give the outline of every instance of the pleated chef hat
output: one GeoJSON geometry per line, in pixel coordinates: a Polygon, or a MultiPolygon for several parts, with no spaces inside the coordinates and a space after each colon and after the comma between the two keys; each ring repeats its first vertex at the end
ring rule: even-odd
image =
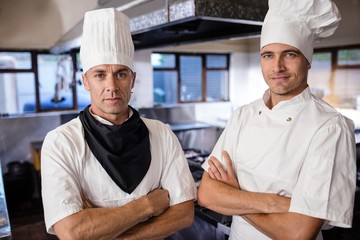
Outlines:
{"type": "Polygon", "coordinates": [[[134,65],[133,61],[134,57],[134,47],[130,32],[129,19],[127,16],[114,8],[103,8],[85,13],[80,51],[80,58],[84,74],[92,67],[103,64],[119,64],[127,66],[134,72],[134,65]]]}
{"type": "Polygon", "coordinates": [[[283,43],[298,48],[307,59],[310,64],[312,61],[313,48],[315,41],[318,41],[333,34],[337,28],[341,18],[339,11],[335,4],[329,0],[269,0],[269,9],[263,23],[261,35],[261,48],[270,43],[283,43]]]}

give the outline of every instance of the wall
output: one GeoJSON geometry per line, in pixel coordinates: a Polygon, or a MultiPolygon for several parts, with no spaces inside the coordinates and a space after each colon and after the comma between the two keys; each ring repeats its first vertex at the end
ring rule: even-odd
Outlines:
{"type": "Polygon", "coordinates": [[[73,24],[81,21],[85,12],[89,10],[94,9],[97,5],[97,0],[78,1],[68,0],[13,0],[9,1],[1,1],[0,12],[0,48],[19,49],[46,49],[50,48],[67,32],[75,25],[73,24]]]}
{"type": "Polygon", "coordinates": [[[140,51],[135,51],[135,63],[136,79],[130,104],[136,108],[140,108],[151,107],[153,106],[153,72],[151,64],[151,50],[144,50],[140,51]]]}
{"type": "Polygon", "coordinates": [[[42,141],[48,131],[60,125],[60,113],[48,113],[44,114],[30,115],[25,117],[9,118],[0,118],[0,158],[3,172],[7,172],[6,166],[8,162],[17,161],[32,161],[31,150],[31,142],[38,141],[42,141]]]}
{"type": "Polygon", "coordinates": [[[232,105],[237,106],[243,105],[261,97],[264,91],[267,87],[262,77],[261,71],[259,63],[260,60],[258,51],[254,52],[239,52],[232,54],[231,59],[230,84],[231,96],[230,94],[232,105]]]}
{"type": "Polygon", "coordinates": [[[360,44],[360,26],[359,28],[360,20],[360,0],[333,0],[338,7],[341,14],[342,20],[341,20],[338,28],[335,33],[331,37],[324,39],[319,43],[315,44],[315,47],[325,47],[338,46],[349,45],[360,44]]]}

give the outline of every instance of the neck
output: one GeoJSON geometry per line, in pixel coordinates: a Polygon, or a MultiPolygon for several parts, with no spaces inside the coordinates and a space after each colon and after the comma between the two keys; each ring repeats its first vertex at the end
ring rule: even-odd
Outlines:
{"type": "Polygon", "coordinates": [[[130,116],[130,111],[128,106],[123,112],[119,113],[113,113],[115,114],[107,113],[103,113],[99,114],[93,111],[93,110],[90,105],[90,107],[89,110],[91,114],[102,118],[110,122],[115,125],[120,125],[124,123],[130,116]]]}
{"type": "Polygon", "coordinates": [[[266,104],[269,109],[271,109],[276,106],[279,102],[289,100],[298,95],[302,93],[308,86],[307,84],[300,88],[299,88],[294,91],[284,94],[279,94],[274,92],[270,90],[270,96],[269,100],[266,104]]]}

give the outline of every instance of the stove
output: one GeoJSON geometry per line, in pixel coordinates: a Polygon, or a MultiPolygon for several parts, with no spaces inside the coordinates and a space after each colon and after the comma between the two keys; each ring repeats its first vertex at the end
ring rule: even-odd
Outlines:
{"type": "MultiPolygon", "coordinates": [[[[228,216],[218,213],[206,208],[202,207],[195,201],[195,217],[194,222],[191,227],[187,228],[176,233],[166,240],[184,240],[182,239],[201,240],[205,239],[208,240],[228,240],[230,232],[230,226],[232,221],[232,217],[228,216]]],[[[199,149],[191,148],[189,149],[184,149],[184,153],[189,165],[190,170],[193,177],[195,181],[197,186],[199,186],[204,170],[201,166],[211,153],[199,149]]]]}
{"type": "Polygon", "coordinates": [[[199,149],[184,149],[184,153],[189,165],[190,170],[195,182],[196,182],[197,186],[199,184],[203,174],[204,170],[201,166],[210,154],[209,152],[203,151],[199,149]]]}

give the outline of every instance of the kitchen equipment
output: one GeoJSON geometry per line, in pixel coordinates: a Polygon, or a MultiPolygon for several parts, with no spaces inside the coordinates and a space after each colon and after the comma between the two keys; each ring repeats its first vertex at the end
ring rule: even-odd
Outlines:
{"type": "MultiPolygon", "coordinates": [[[[205,240],[226,240],[229,236],[232,217],[221,214],[200,206],[195,201],[195,215],[194,222],[192,226],[177,233],[166,239],[169,240],[180,240],[184,239],[199,240],[207,239],[205,240]]],[[[190,170],[196,184],[198,186],[200,183],[204,170],[201,166],[208,157],[210,153],[204,150],[199,149],[195,148],[188,148],[184,149],[184,153],[189,165],[190,170]]]]}

